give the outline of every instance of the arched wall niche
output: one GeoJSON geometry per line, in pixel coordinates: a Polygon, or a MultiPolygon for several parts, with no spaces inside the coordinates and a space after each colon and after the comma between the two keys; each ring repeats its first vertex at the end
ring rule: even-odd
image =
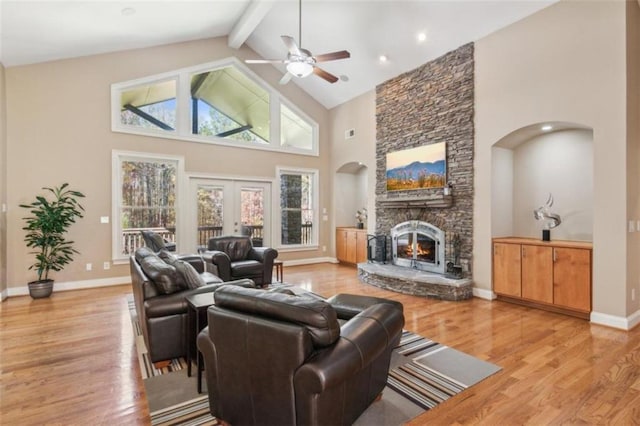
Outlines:
{"type": "Polygon", "coordinates": [[[356,211],[366,207],[368,202],[368,182],[367,175],[368,167],[364,164],[360,162],[349,162],[339,166],[335,173],[334,194],[335,218],[335,223],[337,227],[356,226],[356,221],[355,217],[356,211]]]}
{"type": "Polygon", "coordinates": [[[582,124],[562,122],[534,123],[513,131],[496,142],[492,147],[492,237],[510,236],[540,238],[544,223],[534,218],[533,211],[544,204],[551,192],[554,202],[551,211],[561,216],[563,222],[551,231],[551,240],[569,240],[592,241],[593,231],[593,129],[582,124]]]}

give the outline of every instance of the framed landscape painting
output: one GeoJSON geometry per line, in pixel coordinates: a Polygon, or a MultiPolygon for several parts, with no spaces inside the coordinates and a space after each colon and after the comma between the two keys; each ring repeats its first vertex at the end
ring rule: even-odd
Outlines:
{"type": "Polygon", "coordinates": [[[386,187],[388,191],[409,190],[444,187],[446,183],[446,142],[431,144],[415,148],[392,152],[386,155],[386,187]]]}

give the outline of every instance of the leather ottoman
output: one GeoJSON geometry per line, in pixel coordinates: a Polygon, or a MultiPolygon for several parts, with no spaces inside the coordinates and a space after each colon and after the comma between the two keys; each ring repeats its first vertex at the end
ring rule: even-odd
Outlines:
{"type": "Polygon", "coordinates": [[[388,299],[368,296],[340,293],[329,298],[326,302],[330,303],[336,312],[339,319],[348,320],[355,316],[369,307],[379,303],[391,304],[402,312],[403,312],[403,307],[402,303],[388,299]]]}

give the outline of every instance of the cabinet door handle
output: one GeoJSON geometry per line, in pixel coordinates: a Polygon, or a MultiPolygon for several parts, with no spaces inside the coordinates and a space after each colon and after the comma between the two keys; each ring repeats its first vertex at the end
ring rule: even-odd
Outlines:
{"type": "Polygon", "coordinates": [[[526,257],[526,251],[524,245],[522,248],[522,256],[523,258],[526,257]]]}
{"type": "Polygon", "coordinates": [[[557,260],[557,253],[555,247],[553,250],[553,262],[555,263],[557,260]]]}

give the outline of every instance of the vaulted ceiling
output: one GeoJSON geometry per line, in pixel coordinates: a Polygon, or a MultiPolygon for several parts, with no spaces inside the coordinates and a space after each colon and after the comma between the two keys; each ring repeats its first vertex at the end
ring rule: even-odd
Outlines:
{"type": "MultiPolygon", "coordinates": [[[[302,79],[294,78],[289,84],[297,84],[326,107],[331,108],[372,89],[389,78],[410,70],[466,43],[473,41],[538,11],[558,0],[455,0],[302,0],[302,41],[299,40],[299,5],[297,0],[235,0],[103,1],[63,0],[54,1],[0,0],[0,61],[6,67],[211,37],[228,36],[229,45],[236,48],[245,43],[257,53],[257,57],[276,59],[286,58],[287,50],[279,36],[290,35],[304,48],[316,55],[345,49],[351,53],[351,58],[321,64],[323,69],[341,78],[337,83],[331,84],[313,75],[302,79]],[[380,62],[380,55],[386,55],[386,62],[380,62]],[[419,34],[424,34],[424,40],[419,40],[419,34]]],[[[277,68],[285,72],[284,67],[278,63],[277,68]]],[[[273,65],[250,65],[256,67],[273,65]]]]}

